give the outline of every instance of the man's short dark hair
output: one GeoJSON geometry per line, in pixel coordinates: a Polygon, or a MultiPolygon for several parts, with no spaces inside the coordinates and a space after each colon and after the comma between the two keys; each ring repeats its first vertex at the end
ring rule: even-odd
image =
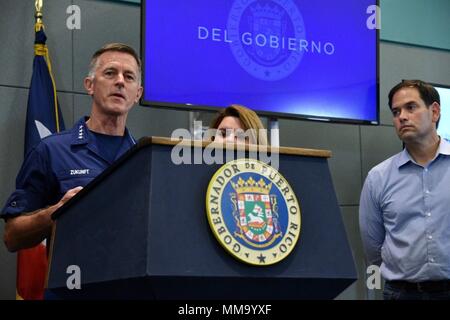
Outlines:
{"type": "MultiPolygon", "coordinates": [[[[436,101],[440,106],[440,97],[438,92],[432,85],[421,80],[404,80],[399,83],[390,90],[388,97],[388,103],[391,110],[392,108],[392,102],[394,94],[403,88],[409,87],[416,88],[418,91],[421,99],[424,101],[427,108],[436,101]]],[[[440,119],[439,118],[436,124],[436,128],[438,127],[440,119]]]]}
{"type": "Polygon", "coordinates": [[[440,97],[438,91],[430,84],[420,80],[404,80],[393,87],[389,93],[389,106],[392,110],[392,103],[393,97],[397,91],[403,88],[408,87],[412,87],[417,89],[419,93],[421,98],[425,103],[427,107],[436,102],[440,105],[440,97]]]}

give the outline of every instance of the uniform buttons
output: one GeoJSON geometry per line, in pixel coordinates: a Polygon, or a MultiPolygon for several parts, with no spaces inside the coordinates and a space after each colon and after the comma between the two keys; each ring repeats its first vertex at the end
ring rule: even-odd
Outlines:
{"type": "Polygon", "coordinates": [[[432,238],[432,235],[429,235],[428,238],[430,240],[432,240],[433,236],[432,238]]]}
{"type": "Polygon", "coordinates": [[[431,216],[431,212],[427,212],[426,214],[428,218],[429,217],[431,216]]]}

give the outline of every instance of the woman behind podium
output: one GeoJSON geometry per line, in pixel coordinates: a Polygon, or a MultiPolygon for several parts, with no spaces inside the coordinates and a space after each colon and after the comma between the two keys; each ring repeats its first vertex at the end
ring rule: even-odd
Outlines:
{"type": "Polygon", "coordinates": [[[267,132],[257,114],[253,111],[241,105],[233,104],[228,107],[220,111],[216,118],[212,122],[210,129],[214,129],[210,134],[210,139],[216,142],[237,143],[244,143],[266,145],[268,144],[267,139],[267,132]]]}

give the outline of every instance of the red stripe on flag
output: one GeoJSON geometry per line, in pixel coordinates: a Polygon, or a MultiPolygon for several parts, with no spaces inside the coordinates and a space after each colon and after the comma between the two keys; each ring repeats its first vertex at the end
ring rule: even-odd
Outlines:
{"type": "Polygon", "coordinates": [[[46,245],[40,244],[37,246],[29,249],[19,250],[17,257],[17,284],[16,282],[17,293],[23,300],[42,300],[44,296],[44,289],[48,264],[46,245]]]}

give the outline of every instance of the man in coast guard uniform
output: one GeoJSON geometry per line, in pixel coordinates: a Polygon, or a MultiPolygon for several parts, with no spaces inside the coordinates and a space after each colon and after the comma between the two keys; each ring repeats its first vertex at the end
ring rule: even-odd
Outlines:
{"type": "Polygon", "coordinates": [[[93,100],[90,117],[81,118],[71,130],[46,137],[29,152],[16,179],[16,189],[8,199],[0,215],[6,221],[5,226],[4,240],[8,250],[14,251],[35,246],[50,236],[53,223],[51,214],[60,207],[136,143],[125,126],[128,113],[134,104],[138,102],[142,93],[141,80],[141,64],[137,53],[129,46],[113,42],[101,48],[92,57],[89,74],[84,81],[85,88],[93,100]]]}

